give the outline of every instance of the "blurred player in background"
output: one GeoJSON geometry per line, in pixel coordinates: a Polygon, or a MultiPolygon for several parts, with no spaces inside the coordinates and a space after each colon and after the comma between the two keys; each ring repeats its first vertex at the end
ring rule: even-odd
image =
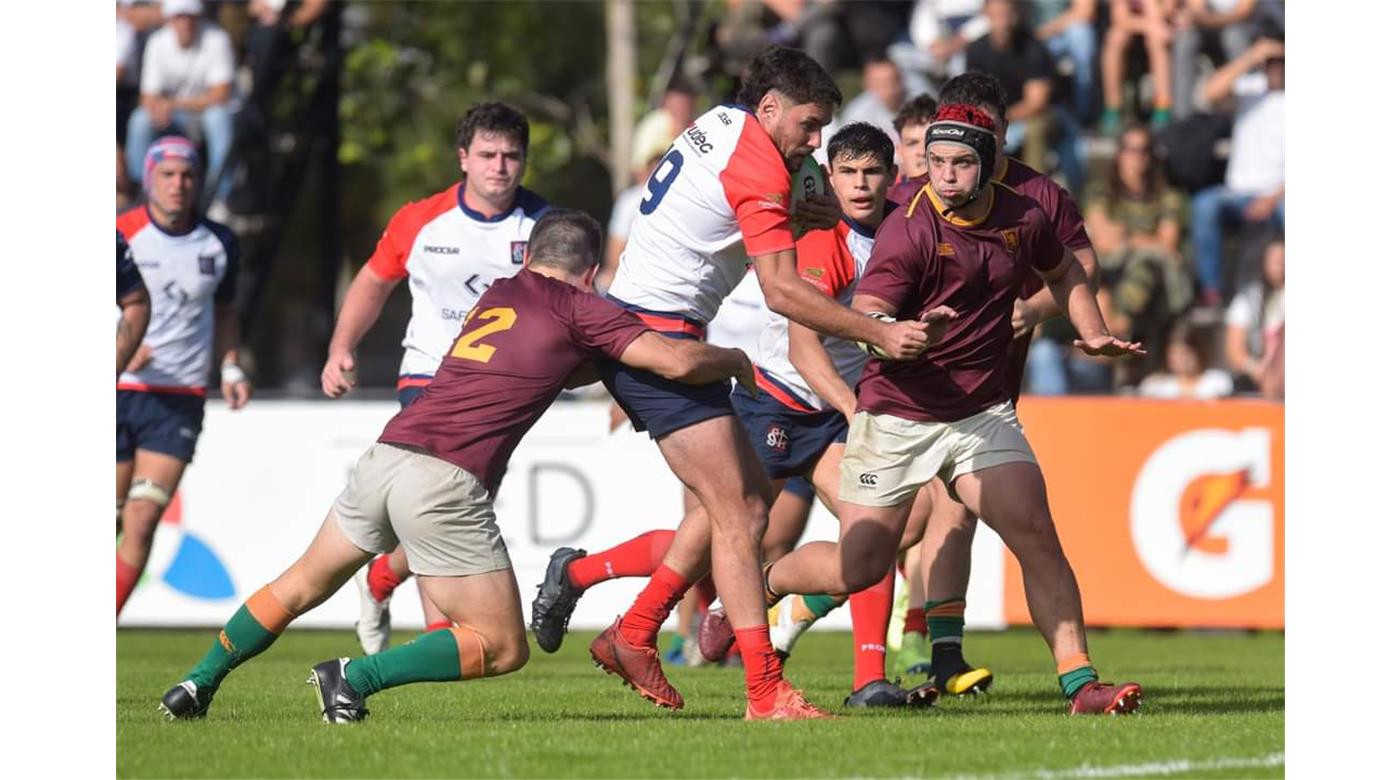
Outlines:
{"type": "Polygon", "coordinates": [[[908,101],[900,108],[893,121],[899,140],[896,153],[899,169],[899,182],[927,176],[927,165],[924,150],[924,133],[927,127],[934,119],[937,109],[937,101],[926,93],[922,93],[908,101]]]}
{"type": "Polygon", "coordinates": [[[149,324],[150,316],[150,296],[123,235],[118,231],[116,235],[116,302],[119,309],[116,340],[116,369],[118,378],[129,362],[139,345],[149,324]]]}
{"type": "Polygon", "coordinates": [[[600,226],[581,211],[555,211],[539,220],[530,239],[526,271],[499,281],[471,309],[423,397],[390,420],[378,441],[362,455],[307,551],[275,580],[257,591],[227,622],[203,659],[161,699],[160,709],[171,719],[203,718],[224,678],[237,666],[267,649],[294,619],[327,599],[376,553],[403,546],[423,589],[456,625],[429,631],[401,647],[355,659],[331,659],[313,667],[311,677],[323,719],[330,723],[356,722],[368,715],[365,699],[378,691],[408,683],[472,679],[506,674],[524,666],[529,656],[516,579],[492,508],[511,453],[564,387],[594,380],[591,360],[606,358],[677,381],[702,384],[736,378],[751,384],[752,366],[741,351],[667,339],[649,330],[638,317],[591,293],[602,247],[600,226]]]}
{"type": "MultiPolygon", "coordinates": [[[[859,405],[841,466],[841,537],[839,543],[812,542],[766,568],[764,580],[772,601],[787,593],[852,592],[875,583],[888,571],[917,493],[935,476],[998,532],[1022,567],[1030,613],[1055,658],[1061,689],[1074,713],[1116,713],[1136,710],[1142,691],[1136,683],[1102,684],[1089,659],[1078,586],[1055,533],[1040,469],[1020,428],[1005,383],[1013,306],[1028,274],[1040,273],[1082,337],[1075,345],[1088,354],[1112,357],[1142,352],[1140,345],[1121,341],[1109,334],[1083,269],[1056,236],[1049,218],[1036,202],[993,180],[997,144],[994,120],[973,105],[944,103],[927,132],[930,182],[882,227],[853,304],[858,311],[934,318],[933,347],[910,366],[879,359],[869,362],[859,384],[859,405]]],[[[932,679],[915,691],[936,687],[932,679]]]]}
{"type": "Polygon", "coordinates": [[[143,182],[149,201],[117,217],[117,228],[130,246],[152,300],[149,328],[117,381],[117,497],[123,531],[116,557],[117,612],[119,616],[145,567],[160,516],[173,497],[185,469],[192,460],[203,420],[207,381],[214,354],[221,358],[221,393],[232,410],[246,405],[252,389],[238,362],[239,332],[234,297],[240,251],[232,231],[195,213],[201,173],[199,156],[185,137],[164,136],[152,144],[145,154],[143,182]]]}
{"type": "MultiPolygon", "coordinates": [[[[742,279],[751,259],[769,309],[823,332],[877,342],[891,354],[908,359],[925,349],[927,325],[915,322],[883,323],[858,315],[812,289],[798,277],[790,209],[792,176],[814,149],[841,96],[830,76],[810,57],[794,49],[768,47],[753,58],[735,104],[713,108],[685,130],[654,171],[609,295],[642,314],[645,321],[680,338],[702,338],[720,303],[742,279]]],[[[712,567],[714,580],[732,621],[745,668],[749,719],[777,719],[823,717],[785,679],[770,642],[758,566],[771,495],[767,478],[733,413],[727,383],[694,388],[635,375],[617,364],[603,364],[599,372],[638,430],[648,430],[674,473],[700,498],[702,508],[684,518],[664,558],[630,610],[590,644],[593,659],[658,705],[679,709],[684,701],[666,679],[657,658],[655,637],[683,593],[712,567]]],[[[820,215],[799,209],[797,219],[802,227],[827,227],[840,217],[833,199],[826,198],[820,215]]],[[[547,577],[538,600],[546,613],[569,596],[547,577]]]]}
{"type": "MultiPolygon", "coordinates": [[[[474,105],[465,112],[456,130],[457,158],[463,178],[437,194],[405,205],[392,217],[372,255],[347,290],[332,337],[322,375],[323,392],[337,399],[354,387],[354,350],[381,314],[386,301],[400,282],[407,278],[412,298],[412,313],[403,342],[405,349],[398,382],[398,398],[402,408],[414,402],[431,380],[467,312],[494,281],[513,276],[521,268],[530,231],[548,206],[541,197],[522,187],[529,145],[529,124],[524,115],[508,105],[493,102],[474,105]]],[[[366,654],[384,651],[390,639],[389,601],[394,589],[411,574],[404,550],[374,559],[356,578],[361,608],[355,631],[366,654]]],[[[421,600],[429,630],[449,626],[446,615],[425,597],[421,600]]]]}

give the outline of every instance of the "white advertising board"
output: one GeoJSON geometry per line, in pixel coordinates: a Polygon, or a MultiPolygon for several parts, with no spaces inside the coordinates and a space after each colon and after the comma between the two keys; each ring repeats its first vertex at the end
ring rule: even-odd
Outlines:
{"type": "MultiPolygon", "coordinates": [[[[147,573],[118,622],[125,626],[218,626],[253,592],[274,578],[306,548],[356,460],[398,408],[395,402],[256,401],[236,413],[211,400],[196,456],[159,531],[147,573]]],[[[628,427],[609,434],[606,402],[558,402],[526,437],[515,454],[499,491],[496,510],[518,576],[525,615],[552,550],[562,545],[600,551],[648,530],[676,528],[682,513],[681,489],[648,437],[628,427]]],[[[1000,540],[984,526],[976,536],[967,617],[969,628],[1003,627],[1003,556],[1000,540]]],[[[570,626],[574,628],[603,628],[627,607],[644,584],[643,579],[621,579],[598,585],[582,598],[570,626]]],[[[358,612],[353,583],[300,619],[295,625],[350,628],[358,612]]],[[[396,628],[415,628],[424,625],[415,589],[407,584],[397,592],[392,606],[396,628]]],[[[818,505],[804,540],[836,538],[836,520],[818,505]]],[[[842,609],[820,624],[830,629],[849,628],[848,612],[842,609]]]]}

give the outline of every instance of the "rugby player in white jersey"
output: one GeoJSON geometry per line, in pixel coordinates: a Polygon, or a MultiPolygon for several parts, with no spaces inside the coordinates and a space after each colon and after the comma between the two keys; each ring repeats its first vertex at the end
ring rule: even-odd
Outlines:
{"type": "Polygon", "coordinates": [[[151,299],[151,318],[145,336],[117,381],[117,500],[123,529],[116,556],[117,612],[119,616],[145,568],[160,516],[174,495],[186,467],[192,460],[203,420],[206,384],[214,354],[222,360],[220,391],[232,410],[246,405],[252,390],[238,362],[239,332],[234,298],[239,249],[232,231],[195,213],[201,164],[194,146],[184,137],[166,135],[149,146],[144,162],[147,202],[117,217],[117,228],[131,248],[151,299]]]}
{"type": "MultiPolygon", "coordinates": [[[[752,261],[769,308],[817,331],[876,345],[895,358],[911,359],[928,347],[928,324],[920,321],[882,322],[848,310],[800,280],[789,212],[791,176],[814,149],[841,96],[830,76],[812,59],[796,49],[769,46],[752,59],[734,105],[714,107],[681,133],[653,173],[609,295],[655,328],[679,338],[701,338],[724,297],[738,284],[752,261]]],[[[615,363],[601,363],[599,374],[639,430],[649,431],[675,475],[695,493],[703,506],[684,519],[667,553],[631,609],[589,646],[594,660],[659,705],[679,709],[684,701],[665,678],[655,651],[658,628],[690,585],[712,568],[716,587],[726,606],[745,665],[749,719],[811,718],[825,716],[783,678],[781,664],[770,643],[759,559],[772,489],[734,414],[725,382],[697,388],[640,376],[615,363]]]]}
{"type": "MultiPolygon", "coordinates": [[[[397,388],[401,408],[413,403],[428,385],[468,311],[494,280],[513,276],[520,270],[531,229],[548,206],[540,196],[522,187],[529,142],[529,123],[523,114],[501,102],[475,104],[465,112],[456,130],[457,157],[463,178],[433,196],[406,204],[392,217],[369,261],[363,266],[348,289],[337,320],[322,375],[322,389],[328,397],[340,398],[354,386],[355,349],[379,317],[392,291],[407,278],[412,298],[412,313],[403,342],[405,348],[397,388]]],[[[390,634],[389,600],[393,590],[410,575],[406,554],[401,548],[376,558],[356,576],[361,608],[355,631],[366,654],[386,649],[390,634]]],[[[427,597],[421,597],[428,631],[449,627],[452,623],[427,597]]]]}

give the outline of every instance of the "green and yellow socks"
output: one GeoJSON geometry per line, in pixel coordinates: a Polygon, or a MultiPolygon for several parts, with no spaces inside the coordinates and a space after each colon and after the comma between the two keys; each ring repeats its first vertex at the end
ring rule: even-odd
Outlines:
{"type": "Polygon", "coordinates": [[[931,665],[934,677],[945,679],[966,669],[968,665],[963,657],[962,650],[966,604],[964,595],[945,599],[925,602],[925,617],[932,649],[931,665]]]}
{"type": "Polygon", "coordinates": [[[1085,685],[1098,679],[1097,671],[1090,662],[1087,654],[1077,653],[1057,663],[1057,669],[1059,682],[1062,692],[1066,699],[1072,699],[1077,692],[1085,685]]]}
{"type": "Polygon", "coordinates": [[[264,586],[246,601],[227,622],[206,655],[187,676],[202,690],[215,691],[227,674],[239,665],[270,647],[295,617],[276,597],[269,586],[264,586]]]}
{"type": "Polygon", "coordinates": [[[355,691],[366,697],[385,689],[416,682],[446,682],[484,677],[486,672],[485,641],[481,634],[471,626],[460,625],[425,633],[408,643],[377,654],[354,659],[345,666],[346,680],[355,691]]]}

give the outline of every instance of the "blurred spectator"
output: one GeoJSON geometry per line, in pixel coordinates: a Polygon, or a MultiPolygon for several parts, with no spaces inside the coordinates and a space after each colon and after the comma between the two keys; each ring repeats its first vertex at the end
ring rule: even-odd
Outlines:
{"type": "Polygon", "coordinates": [[[634,183],[616,196],[609,221],[606,254],[595,277],[595,287],[601,292],[606,292],[618,267],[618,263],[640,205],[647,191],[646,182],[676,137],[694,117],[687,118],[683,125],[676,121],[681,114],[673,114],[665,108],[657,108],[642,118],[634,132],[632,155],[630,161],[634,183]]]}
{"type": "Polygon", "coordinates": [[[1035,35],[1046,47],[1057,61],[1068,58],[1072,66],[1071,81],[1073,86],[1072,103],[1077,121],[1090,122],[1097,97],[1095,90],[1095,71],[1097,63],[1098,43],[1094,27],[1095,0],[1036,0],[1034,8],[1038,24],[1035,29],[1035,35]]]}
{"type": "Polygon", "coordinates": [[[1040,172],[1047,172],[1048,144],[1052,117],[1051,98],[1055,69],[1053,59],[1046,47],[1038,41],[1023,20],[1018,4],[1012,0],[987,0],[983,12],[988,22],[988,34],[968,45],[966,52],[966,69],[988,73],[998,79],[1008,96],[1006,149],[1040,172]]]}
{"type": "Polygon", "coordinates": [[[139,103],[142,55],[148,36],[164,22],[158,3],[144,0],[119,0],[116,6],[116,33],[117,139],[118,143],[125,143],[129,116],[139,103]]]}
{"type": "Polygon", "coordinates": [[[1237,58],[1245,52],[1256,35],[1256,26],[1252,23],[1257,0],[1179,0],[1172,18],[1175,31],[1172,44],[1172,78],[1174,93],[1173,105],[1176,118],[1184,119],[1196,110],[1195,89],[1199,67],[1198,58],[1204,52],[1216,66],[1237,58]]]}
{"type": "Polygon", "coordinates": [[[989,24],[981,12],[984,0],[918,0],[908,20],[909,42],[893,44],[888,53],[902,70],[927,74],[942,81],[960,74],[966,70],[965,50],[969,43],[985,35],[989,24]]]}
{"type": "MultiPolygon", "coordinates": [[[[126,146],[128,171],[134,182],[141,182],[141,164],[146,148],[154,138],[177,128],[187,134],[199,128],[207,149],[209,178],[219,175],[233,141],[232,85],[235,61],[229,35],[215,24],[202,18],[203,4],[197,0],[165,0],[161,7],[167,23],[149,38],[142,67],[140,105],[130,116],[126,146]]],[[[223,176],[216,196],[223,201],[231,187],[232,177],[223,176]]]]}
{"type": "Polygon", "coordinates": [[[1184,322],[1173,329],[1165,354],[1165,371],[1155,373],[1144,379],[1138,389],[1140,395],[1151,398],[1208,400],[1229,396],[1233,391],[1233,383],[1228,372],[1217,368],[1206,368],[1206,360],[1209,351],[1206,346],[1207,333],[1184,322]]]}
{"type": "Polygon", "coordinates": [[[1185,209],[1185,197],[1167,184],[1154,151],[1152,136],[1144,126],[1132,126],[1122,133],[1112,169],[1091,184],[1086,196],[1085,219],[1087,229],[1099,254],[1103,286],[1111,290],[1115,307],[1130,323],[1131,340],[1142,341],[1149,355],[1160,355],[1168,332],[1177,318],[1189,309],[1194,299],[1193,279],[1180,252],[1181,227],[1185,209]]]}
{"type": "Polygon", "coordinates": [[[832,135],[845,126],[855,122],[866,122],[884,130],[897,148],[900,142],[898,133],[894,125],[895,114],[904,103],[906,92],[901,74],[894,62],[882,55],[865,62],[862,68],[862,91],[845,104],[838,117],[823,128],[821,146],[814,154],[819,162],[826,163],[825,148],[832,135]]]}
{"type": "Polygon", "coordinates": [[[927,162],[924,140],[927,128],[933,121],[937,112],[937,103],[928,93],[921,93],[910,100],[901,107],[893,122],[898,138],[896,146],[896,157],[899,168],[899,180],[902,181],[927,175],[927,162]]]}
{"type": "Polygon", "coordinates": [[[911,0],[763,0],[765,6],[783,21],[772,36],[782,43],[784,38],[795,42],[830,73],[834,74],[844,68],[884,54],[887,48],[907,27],[911,0]]]}
{"type": "Polygon", "coordinates": [[[246,39],[246,63],[252,71],[253,78],[251,94],[264,97],[286,69],[292,51],[292,30],[305,30],[320,19],[327,9],[327,0],[303,0],[299,2],[284,0],[250,0],[247,9],[251,22],[246,39]]]}
{"type": "Polygon", "coordinates": [[[1268,242],[1263,255],[1259,278],[1236,294],[1226,312],[1225,357],[1231,371],[1242,378],[1242,385],[1252,389],[1266,390],[1269,397],[1282,397],[1282,347],[1284,320],[1285,243],[1281,235],[1268,242]]]}
{"type": "Polygon", "coordinates": [[[1170,48],[1173,33],[1168,16],[1172,0],[1110,0],[1110,20],[1102,45],[1102,59],[1104,110],[1100,123],[1101,133],[1115,136],[1121,128],[1123,120],[1123,98],[1126,64],[1130,44],[1141,37],[1147,53],[1152,85],[1154,108],[1151,119],[1154,128],[1165,126],[1170,121],[1172,96],[1170,48]]]}
{"type": "Polygon", "coordinates": [[[1192,232],[1203,305],[1220,305],[1223,286],[1223,246],[1225,226],[1270,222],[1280,229],[1284,227],[1284,44],[1276,40],[1260,39],[1243,54],[1220,69],[1206,82],[1202,93],[1212,107],[1222,107],[1234,99],[1235,115],[1225,183],[1199,191],[1192,199],[1192,232]]]}

